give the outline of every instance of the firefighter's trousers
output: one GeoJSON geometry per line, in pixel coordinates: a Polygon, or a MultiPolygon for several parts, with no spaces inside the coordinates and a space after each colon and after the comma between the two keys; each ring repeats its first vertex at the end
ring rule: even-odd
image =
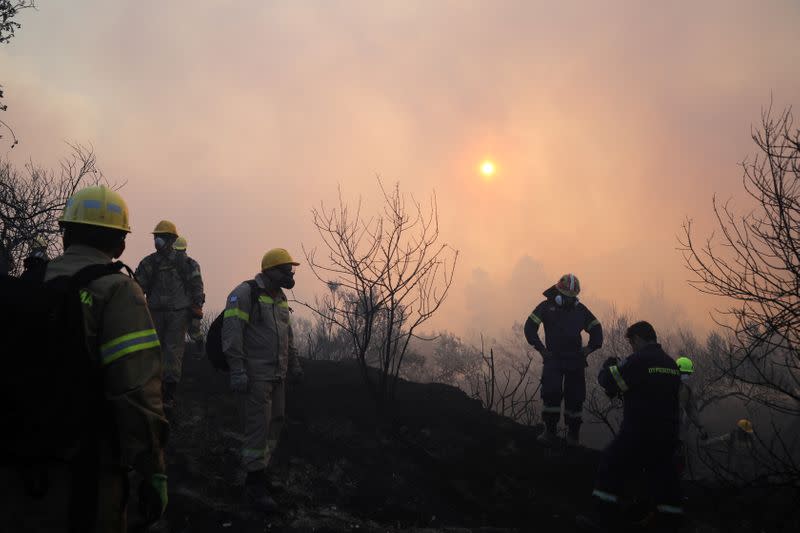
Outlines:
{"type": "Polygon", "coordinates": [[[277,445],[284,424],[285,414],[285,381],[272,381],[259,380],[250,382],[248,392],[240,396],[244,426],[244,438],[242,450],[242,464],[245,471],[252,472],[266,469],[272,454],[277,445]]]}
{"type": "Polygon", "coordinates": [[[585,364],[583,359],[577,360],[564,358],[554,355],[545,360],[542,373],[541,397],[543,402],[543,419],[549,431],[554,431],[560,417],[562,400],[564,404],[564,417],[567,427],[572,431],[578,431],[582,422],[582,413],[583,405],[586,395],[585,364]]]}
{"type": "Polygon", "coordinates": [[[151,310],[152,319],[160,341],[163,357],[163,382],[168,383],[179,383],[181,378],[183,357],[185,346],[185,338],[189,322],[189,316],[186,309],[178,310],[151,310]]]}
{"type": "Polygon", "coordinates": [[[595,496],[606,501],[616,501],[628,481],[644,475],[646,479],[653,502],[661,513],[670,514],[682,514],[680,481],[674,458],[678,443],[676,439],[660,436],[652,431],[635,431],[624,427],[604,451],[599,465],[595,488],[595,496]]]}

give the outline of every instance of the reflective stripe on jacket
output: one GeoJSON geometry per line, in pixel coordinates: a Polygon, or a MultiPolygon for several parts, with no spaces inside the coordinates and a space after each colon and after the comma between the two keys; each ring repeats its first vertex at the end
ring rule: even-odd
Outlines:
{"type": "Polygon", "coordinates": [[[582,347],[581,331],[589,332],[589,339],[588,346],[595,350],[601,348],[603,343],[603,331],[600,322],[585,305],[579,302],[572,307],[564,308],[557,305],[550,297],[537,306],[529,316],[524,325],[524,331],[527,341],[539,351],[543,351],[545,347],[540,338],[538,332],[540,325],[544,326],[545,333],[546,349],[557,355],[571,355],[578,356],[582,347]]]}
{"type": "Polygon", "coordinates": [[[621,431],[630,430],[654,438],[664,438],[673,440],[678,438],[680,373],[676,363],[656,342],[646,346],[640,351],[633,354],[617,365],[603,368],[598,375],[599,384],[612,396],[622,394],[624,401],[624,407],[621,431]]]}

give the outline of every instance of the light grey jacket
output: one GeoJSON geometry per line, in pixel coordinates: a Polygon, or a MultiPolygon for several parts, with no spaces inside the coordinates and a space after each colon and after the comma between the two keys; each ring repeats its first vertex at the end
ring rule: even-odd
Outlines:
{"type": "Polygon", "coordinates": [[[267,281],[259,273],[254,279],[258,287],[254,291],[248,282],[241,283],[229,295],[224,313],[222,333],[222,347],[232,372],[245,370],[249,378],[256,381],[282,379],[286,377],[288,369],[299,366],[291,323],[291,311],[286,296],[280,288],[267,288],[267,281]]]}

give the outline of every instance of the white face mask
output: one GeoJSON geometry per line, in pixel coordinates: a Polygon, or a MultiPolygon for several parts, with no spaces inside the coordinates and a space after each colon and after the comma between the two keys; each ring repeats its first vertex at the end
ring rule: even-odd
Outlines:
{"type": "MultiPolygon", "coordinates": [[[[554,300],[557,306],[562,306],[565,304],[566,300],[561,294],[557,294],[554,300]]],[[[578,304],[579,299],[577,296],[573,298],[574,304],[578,304]]]]}
{"type": "Polygon", "coordinates": [[[691,379],[691,374],[681,374],[681,379],[682,383],[688,383],[691,379]]]}

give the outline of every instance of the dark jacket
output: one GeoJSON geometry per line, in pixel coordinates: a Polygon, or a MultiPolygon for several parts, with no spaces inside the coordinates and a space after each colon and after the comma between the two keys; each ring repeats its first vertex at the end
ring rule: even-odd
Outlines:
{"type": "Polygon", "coordinates": [[[153,253],[144,258],[136,269],[135,276],[146,294],[148,306],[151,311],[172,311],[184,309],[193,306],[202,307],[205,299],[203,284],[199,265],[185,254],[171,249],[167,254],[153,253]]]}
{"type": "Polygon", "coordinates": [[[573,357],[581,356],[582,343],[581,332],[586,330],[590,336],[588,346],[594,350],[602,347],[603,339],[603,333],[601,324],[587,307],[579,301],[573,305],[560,306],[556,304],[555,299],[557,291],[552,287],[543,293],[547,299],[539,304],[528,317],[525,323],[524,332],[528,343],[534,346],[540,352],[545,350],[545,345],[541,340],[538,332],[540,324],[544,326],[546,344],[546,348],[556,356],[573,357]]]}
{"type": "Polygon", "coordinates": [[[633,354],[617,365],[605,366],[598,375],[598,381],[610,396],[615,396],[621,394],[624,401],[624,411],[621,432],[634,431],[637,435],[659,440],[677,440],[680,419],[679,406],[680,373],[674,360],[663,351],[660,344],[654,343],[633,354]]]}

